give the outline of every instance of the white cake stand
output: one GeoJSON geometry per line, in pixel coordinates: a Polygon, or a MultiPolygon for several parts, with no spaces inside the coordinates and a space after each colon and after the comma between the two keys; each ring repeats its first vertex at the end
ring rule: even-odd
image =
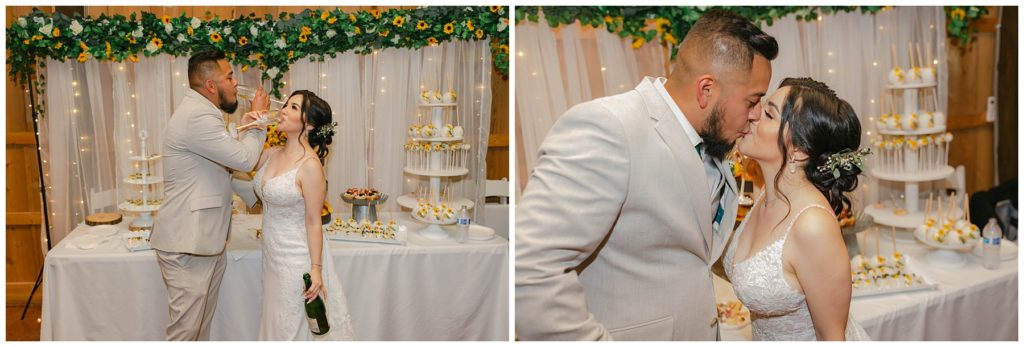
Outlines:
{"type": "Polygon", "coordinates": [[[932,240],[925,235],[924,229],[917,229],[914,233],[915,237],[921,242],[935,249],[928,252],[925,257],[927,261],[935,265],[947,268],[955,269],[964,267],[967,262],[965,254],[973,248],[976,242],[970,242],[960,245],[950,245],[938,243],[932,240]]]}

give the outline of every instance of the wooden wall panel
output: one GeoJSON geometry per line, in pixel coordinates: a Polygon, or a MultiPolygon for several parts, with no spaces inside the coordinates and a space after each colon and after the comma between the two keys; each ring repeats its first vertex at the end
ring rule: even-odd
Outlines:
{"type": "MultiPolygon", "coordinates": [[[[964,165],[966,172],[966,188],[969,193],[989,189],[995,185],[995,162],[994,125],[986,120],[987,97],[994,95],[995,45],[996,17],[1000,11],[995,7],[989,7],[989,13],[975,27],[979,32],[973,35],[975,39],[972,44],[965,48],[956,45],[953,40],[947,40],[948,76],[948,129],[954,136],[954,141],[950,151],[949,163],[953,166],[964,165]]],[[[1017,144],[1007,144],[1013,146],[1017,144]]]]}
{"type": "Polygon", "coordinates": [[[509,178],[510,157],[509,140],[510,131],[509,126],[509,81],[503,78],[496,72],[492,72],[491,81],[492,99],[491,112],[492,116],[490,134],[488,143],[487,166],[487,179],[494,180],[499,180],[503,178],[509,178]]]}

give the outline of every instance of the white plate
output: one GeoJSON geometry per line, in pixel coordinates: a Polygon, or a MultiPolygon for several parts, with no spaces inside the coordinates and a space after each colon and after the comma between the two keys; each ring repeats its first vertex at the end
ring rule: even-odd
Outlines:
{"type": "Polygon", "coordinates": [[[105,239],[105,237],[90,234],[87,234],[74,238],[69,245],[70,247],[77,248],[83,250],[88,250],[93,249],[99,246],[105,239]]]}
{"type": "Polygon", "coordinates": [[[490,240],[494,238],[495,234],[494,230],[488,227],[480,225],[470,225],[468,232],[467,238],[470,240],[479,241],[485,241],[490,240]]]}
{"type": "Polygon", "coordinates": [[[116,226],[112,225],[96,225],[98,226],[93,226],[88,229],[87,232],[88,235],[93,235],[106,237],[115,235],[120,231],[116,226]]]}
{"type": "MultiPolygon", "coordinates": [[[[1006,261],[1014,259],[1017,257],[1018,248],[1016,244],[1012,241],[1002,240],[1000,250],[1000,257],[1001,261],[1006,261]]],[[[979,257],[983,257],[983,247],[980,239],[977,246],[972,250],[972,254],[979,257]]]]}

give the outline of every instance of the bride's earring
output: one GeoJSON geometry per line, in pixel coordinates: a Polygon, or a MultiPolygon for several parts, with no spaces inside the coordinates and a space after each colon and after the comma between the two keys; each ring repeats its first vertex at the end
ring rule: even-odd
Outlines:
{"type": "Polygon", "coordinates": [[[788,165],[788,169],[790,173],[795,173],[796,171],[795,163],[795,159],[791,158],[788,165]]]}

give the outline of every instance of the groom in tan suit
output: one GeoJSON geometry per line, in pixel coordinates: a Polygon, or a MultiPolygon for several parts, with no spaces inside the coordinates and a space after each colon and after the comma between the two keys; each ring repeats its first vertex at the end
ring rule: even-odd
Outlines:
{"type": "Polygon", "coordinates": [[[665,79],[645,78],[633,91],[585,102],[570,109],[553,125],[540,149],[540,157],[516,211],[516,329],[522,340],[716,340],[719,336],[711,268],[731,235],[737,208],[737,188],[725,156],[738,138],[750,131],[749,122],[759,119],[761,97],[765,96],[771,75],[770,61],[777,55],[777,41],[743,18],[729,12],[711,10],[693,25],[682,43],[673,72],[665,79]]]}
{"type": "MultiPolygon", "coordinates": [[[[239,141],[228,134],[222,112],[232,113],[237,109],[236,81],[222,51],[208,51],[193,55],[189,60],[188,75],[190,87],[168,122],[164,142],[164,201],[151,234],[151,243],[156,252],[162,275],[168,290],[170,321],[166,331],[168,340],[209,340],[211,322],[218,298],[219,288],[226,264],[224,251],[230,228],[232,186],[239,187],[239,195],[250,202],[256,201],[250,186],[233,184],[230,170],[250,172],[258,161],[266,135],[265,129],[244,130],[239,141]]],[[[266,109],[269,102],[260,89],[253,101],[254,109],[266,109]]],[[[242,122],[247,124],[254,119],[247,117],[242,122]]]]}

